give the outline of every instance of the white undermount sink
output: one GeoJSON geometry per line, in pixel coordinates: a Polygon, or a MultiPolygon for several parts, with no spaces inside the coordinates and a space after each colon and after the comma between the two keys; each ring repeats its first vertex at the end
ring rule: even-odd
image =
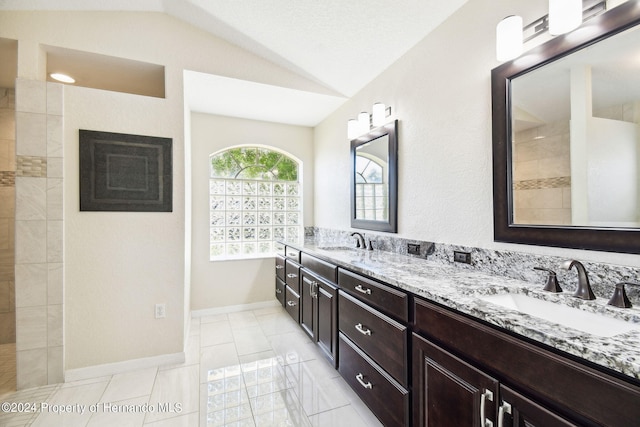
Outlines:
{"type": "Polygon", "coordinates": [[[481,300],[536,317],[574,329],[603,337],[610,337],[633,330],[640,329],[640,324],[628,322],[603,315],[567,306],[561,303],[556,303],[539,299],[522,294],[511,293],[480,297],[481,300]]]}

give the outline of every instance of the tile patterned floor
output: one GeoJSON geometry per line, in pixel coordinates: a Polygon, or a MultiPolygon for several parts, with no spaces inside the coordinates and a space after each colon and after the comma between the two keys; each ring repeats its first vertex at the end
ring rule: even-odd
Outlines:
{"type": "Polygon", "coordinates": [[[187,427],[200,426],[271,426],[372,427],[381,425],[368,409],[323,357],[317,348],[280,306],[193,319],[185,364],[146,369],[116,375],[22,391],[0,398],[0,402],[43,402],[48,406],[38,414],[0,412],[0,426],[77,426],[88,427],[111,426],[187,427]]]}

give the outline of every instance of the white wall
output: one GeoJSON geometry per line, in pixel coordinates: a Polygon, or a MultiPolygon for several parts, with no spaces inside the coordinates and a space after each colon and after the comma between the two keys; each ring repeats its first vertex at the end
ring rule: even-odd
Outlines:
{"type": "MultiPolygon", "coordinates": [[[[186,69],[297,89],[327,93],[326,89],[200,30],[161,13],[111,12],[0,12],[0,37],[19,40],[18,77],[27,80],[44,80],[46,68],[42,45],[50,45],[165,65],[166,99],[145,97],[70,86],[66,87],[64,105],[64,220],[65,368],[69,370],[141,358],[181,352],[184,347],[185,324],[191,299],[197,301],[198,295],[189,293],[189,209],[184,202],[189,200],[185,167],[187,153],[183,89],[183,70],[186,69]],[[159,136],[173,138],[173,213],[115,213],[79,212],[78,191],[78,129],[85,129],[159,136]],[[155,303],[166,303],[167,318],[157,320],[153,317],[155,303]]],[[[303,144],[311,144],[311,131],[307,130],[303,144]]],[[[309,166],[312,162],[309,156],[301,155],[309,166]]],[[[251,298],[267,299],[267,294],[251,298]]],[[[258,275],[267,270],[265,265],[258,275]]]]}
{"type": "Polygon", "coordinates": [[[304,226],[313,225],[313,132],[311,128],[195,113],[191,117],[192,148],[191,175],[193,196],[192,213],[192,306],[194,310],[267,301],[274,299],[274,287],[273,258],[209,262],[209,155],[218,151],[232,146],[254,144],[270,146],[285,151],[303,162],[302,175],[304,198],[304,226]]]}
{"type": "Polygon", "coordinates": [[[445,22],[315,129],[315,224],[320,227],[349,229],[349,146],[346,135],[346,122],[378,101],[393,106],[395,116],[399,119],[399,181],[398,234],[403,237],[461,245],[572,257],[580,259],[640,266],[640,256],[498,243],[493,241],[493,215],[491,139],[491,95],[490,72],[499,64],[495,58],[495,26],[505,15],[520,14],[527,23],[547,12],[547,2],[543,0],[471,0],[445,22]]]}

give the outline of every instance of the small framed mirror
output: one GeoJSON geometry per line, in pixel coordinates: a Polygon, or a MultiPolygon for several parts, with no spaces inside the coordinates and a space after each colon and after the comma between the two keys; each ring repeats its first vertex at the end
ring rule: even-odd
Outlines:
{"type": "Polygon", "coordinates": [[[397,120],[381,126],[358,138],[351,141],[351,227],[356,228],[397,233],[397,120]]]}

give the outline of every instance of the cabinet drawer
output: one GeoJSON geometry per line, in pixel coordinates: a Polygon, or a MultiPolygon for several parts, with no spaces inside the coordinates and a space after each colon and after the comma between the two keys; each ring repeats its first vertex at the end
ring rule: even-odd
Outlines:
{"type": "Polygon", "coordinates": [[[399,384],[344,336],[340,333],[339,342],[339,350],[340,358],[338,370],[345,380],[385,426],[389,427],[396,426],[408,426],[410,417],[409,410],[409,392],[399,384]]]}
{"type": "Polygon", "coordinates": [[[408,346],[408,330],[406,326],[402,325],[342,291],[339,291],[339,330],[347,336],[393,377],[404,386],[408,386],[408,370],[406,365],[408,346]]]}
{"type": "Polygon", "coordinates": [[[325,279],[330,282],[335,283],[337,282],[337,266],[317,258],[306,253],[302,252],[300,256],[302,266],[314,272],[318,276],[325,279]]]}
{"type": "Polygon", "coordinates": [[[276,275],[280,280],[284,281],[285,279],[285,260],[284,256],[276,255],[275,261],[275,265],[276,275]]]}
{"type": "Polygon", "coordinates": [[[286,286],[285,289],[285,308],[294,320],[299,323],[300,317],[300,298],[299,294],[292,290],[290,287],[286,286]]]}
{"type": "Polygon", "coordinates": [[[387,314],[395,318],[404,322],[408,322],[408,312],[409,306],[407,294],[355,273],[338,268],[338,283],[340,287],[351,294],[377,308],[387,314]]]}
{"type": "Polygon", "coordinates": [[[287,285],[298,294],[300,293],[299,286],[299,273],[300,269],[299,265],[287,259],[285,263],[285,277],[284,279],[287,285]]]}
{"type": "Polygon", "coordinates": [[[280,278],[276,277],[275,280],[275,294],[276,298],[280,303],[283,307],[285,304],[285,284],[280,278]]]}
{"type": "Polygon", "coordinates": [[[286,258],[290,259],[298,263],[300,262],[300,251],[297,250],[288,246],[285,249],[285,254],[286,258]]]}

